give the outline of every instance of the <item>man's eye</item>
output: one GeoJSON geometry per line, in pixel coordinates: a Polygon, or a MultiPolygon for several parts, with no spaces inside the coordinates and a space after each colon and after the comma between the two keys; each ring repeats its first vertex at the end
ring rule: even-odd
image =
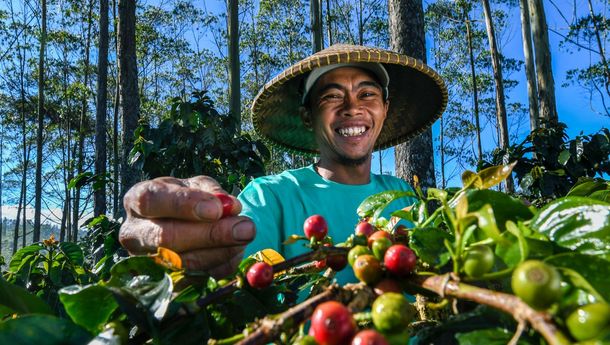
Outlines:
{"type": "Polygon", "coordinates": [[[326,94],[328,95],[323,95],[321,98],[324,100],[336,100],[341,98],[341,95],[337,94],[326,94]]]}

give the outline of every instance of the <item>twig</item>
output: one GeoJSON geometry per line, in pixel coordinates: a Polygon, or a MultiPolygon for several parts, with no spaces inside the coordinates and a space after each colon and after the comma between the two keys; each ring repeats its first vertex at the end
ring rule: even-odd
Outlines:
{"type": "Polygon", "coordinates": [[[527,321],[535,330],[543,336],[549,345],[562,345],[571,343],[567,337],[556,326],[548,313],[541,311],[537,311],[531,308],[517,297],[513,295],[486,289],[477,287],[452,280],[446,282],[446,275],[442,275],[427,277],[423,277],[417,276],[409,280],[409,284],[415,284],[440,295],[451,296],[456,298],[469,300],[492,307],[512,315],[519,322],[523,322],[527,321]]]}

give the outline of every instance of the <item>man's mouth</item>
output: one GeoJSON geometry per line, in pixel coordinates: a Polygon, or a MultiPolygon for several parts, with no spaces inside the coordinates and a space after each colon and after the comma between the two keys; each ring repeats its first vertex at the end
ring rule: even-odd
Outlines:
{"type": "Polygon", "coordinates": [[[356,126],[352,127],[349,127],[339,128],[335,130],[338,134],[344,137],[350,137],[357,136],[361,135],[367,131],[367,127],[363,126],[356,126]]]}

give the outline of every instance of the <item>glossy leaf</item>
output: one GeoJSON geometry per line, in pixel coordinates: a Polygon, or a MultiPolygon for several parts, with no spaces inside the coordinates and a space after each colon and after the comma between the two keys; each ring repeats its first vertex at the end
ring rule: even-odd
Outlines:
{"type": "MultiPolygon", "coordinates": [[[[479,345],[483,344],[490,345],[504,345],[510,343],[511,338],[513,337],[514,331],[510,331],[502,328],[489,328],[476,330],[466,333],[457,333],[455,336],[459,345],[479,345]]],[[[529,344],[533,345],[539,343],[528,339],[527,337],[521,337],[516,344],[524,345],[529,344]]]]}
{"type": "Polygon", "coordinates": [[[481,170],[477,175],[480,177],[482,184],[480,188],[483,189],[488,189],[498,184],[506,179],[511,173],[517,163],[516,161],[512,163],[505,165],[494,166],[481,170]]]}
{"type": "Polygon", "coordinates": [[[35,313],[40,314],[51,314],[53,313],[50,307],[39,297],[16,285],[10,284],[0,275],[0,305],[4,306],[12,310],[13,313],[22,314],[31,314],[35,313]]]}
{"type": "Polygon", "coordinates": [[[91,332],[98,332],[108,320],[110,316],[118,306],[111,291],[103,286],[97,285],[79,286],[75,285],[63,288],[59,292],[59,297],[67,313],[73,322],[83,327],[91,332]]]}
{"type": "Polygon", "coordinates": [[[118,262],[111,269],[111,278],[107,285],[117,287],[126,286],[134,277],[144,275],[150,276],[152,281],[158,281],[162,279],[165,273],[161,267],[155,264],[151,258],[147,256],[132,256],[118,262]]]}
{"type": "Polygon", "coordinates": [[[33,344],[40,345],[78,345],[85,344],[93,337],[86,330],[66,319],[63,319],[48,315],[29,315],[0,322],[0,344],[23,345],[29,345],[33,344]]]}
{"type": "Polygon", "coordinates": [[[512,221],[516,223],[522,220],[529,220],[533,215],[529,208],[520,200],[503,193],[491,190],[470,190],[465,193],[468,200],[468,211],[472,212],[480,210],[486,204],[490,206],[493,211],[493,215],[497,226],[502,232],[506,229],[505,225],[508,220],[512,221]]]}
{"type": "Polygon", "coordinates": [[[84,261],[84,255],[82,250],[80,246],[75,243],[71,242],[59,242],[59,248],[74,265],[82,266],[84,261]]]}
{"type": "Polygon", "coordinates": [[[563,274],[564,278],[568,278],[574,286],[580,288],[604,299],[607,303],[610,302],[610,288],[610,262],[600,258],[600,257],[582,254],[572,252],[559,254],[546,258],[545,261],[557,267],[564,269],[563,274]]]}
{"type": "Polygon", "coordinates": [[[472,187],[477,188],[481,188],[482,184],[482,181],[479,175],[474,172],[467,170],[462,173],[462,184],[464,189],[472,187]]]}
{"type": "Polygon", "coordinates": [[[415,193],[411,191],[390,190],[375,194],[368,197],[360,204],[357,210],[357,213],[360,218],[364,218],[373,217],[374,220],[379,217],[385,207],[386,207],[393,201],[399,198],[406,197],[416,197],[415,193]]]}
{"type": "Polygon", "coordinates": [[[610,261],[610,204],[595,199],[579,197],[564,197],[549,204],[540,211],[532,220],[530,225],[532,229],[545,235],[552,241],[563,247],[578,251],[583,254],[596,255],[610,261]]]}
{"type": "Polygon", "coordinates": [[[411,233],[409,246],[416,254],[419,259],[435,267],[440,268],[448,262],[450,258],[450,254],[444,244],[444,239],[453,242],[453,236],[443,230],[435,228],[415,228],[411,233]]]}
{"type": "Polygon", "coordinates": [[[25,247],[18,250],[12,257],[9,264],[9,271],[18,272],[23,263],[24,258],[31,254],[36,253],[45,248],[39,243],[37,243],[25,247]]]}

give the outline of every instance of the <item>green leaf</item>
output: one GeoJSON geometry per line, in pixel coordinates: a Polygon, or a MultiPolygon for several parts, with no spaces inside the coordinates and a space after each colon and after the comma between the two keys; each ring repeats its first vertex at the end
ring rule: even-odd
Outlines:
{"type": "Polygon", "coordinates": [[[610,190],[602,190],[594,192],[588,197],[598,200],[605,202],[610,203],[610,190]]]}
{"type": "MultiPolygon", "coordinates": [[[[503,345],[508,344],[513,336],[514,332],[501,328],[489,328],[476,330],[466,333],[457,333],[455,336],[460,345],[479,345],[483,344],[490,345],[503,345]]],[[[522,336],[516,344],[537,344],[539,343],[528,339],[522,336]]]]}
{"type": "Polygon", "coordinates": [[[71,242],[62,242],[58,244],[60,249],[68,259],[75,265],[82,266],[84,261],[84,255],[82,250],[80,246],[75,243],[71,242]]]}
{"type": "Polygon", "coordinates": [[[481,170],[477,175],[480,177],[482,184],[480,188],[483,189],[487,189],[492,187],[498,184],[507,178],[511,173],[518,161],[513,162],[513,163],[505,165],[494,166],[481,170]]]}
{"type": "Polygon", "coordinates": [[[357,214],[362,218],[373,217],[373,221],[380,215],[385,207],[395,200],[404,197],[416,197],[415,193],[411,191],[391,190],[375,194],[368,197],[360,204],[357,210],[357,214]]]}
{"type": "Polygon", "coordinates": [[[147,256],[133,256],[122,260],[115,264],[111,269],[111,278],[107,284],[107,285],[117,287],[125,286],[132,281],[134,277],[143,275],[150,276],[153,281],[157,281],[162,280],[165,274],[164,270],[153,261],[153,259],[147,256]]]}
{"type": "Polygon", "coordinates": [[[610,286],[610,263],[600,257],[571,252],[573,253],[562,253],[546,258],[545,261],[554,266],[561,268],[563,275],[569,279],[574,286],[582,289],[606,301],[606,303],[610,302],[610,289],[607,288],[610,286]]]}
{"type": "Polygon", "coordinates": [[[500,192],[486,189],[487,190],[470,190],[466,192],[468,203],[468,212],[472,212],[480,210],[484,205],[488,204],[493,210],[493,215],[498,228],[503,232],[506,228],[506,221],[512,221],[516,223],[521,220],[529,220],[533,215],[530,210],[522,201],[500,192]]]}
{"type": "Polygon", "coordinates": [[[67,320],[48,315],[29,315],[13,319],[9,319],[0,323],[0,344],[23,345],[29,345],[33,344],[40,345],[77,345],[86,344],[93,336],[79,326],[67,320]]]}
{"type": "Polygon", "coordinates": [[[410,239],[410,248],[413,249],[419,259],[437,268],[444,266],[450,260],[450,254],[444,244],[444,239],[453,242],[453,236],[443,230],[435,228],[416,228],[411,232],[410,239]]]}
{"type": "Polygon", "coordinates": [[[482,181],[479,175],[478,175],[474,172],[467,170],[462,173],[462,181],[463,187],[464,189],[472,187],[479,188],[482,186],[482,181]]]}
{"type": "Polygon", "coordinates": [[[565,196],[575,196],[590,197],[594,193],[598,191],[602,191],[610,189],[610,183],[607,181],[599,179],[584,179],[579,181],[576,185],[575,184],[565,196]]]}
{"type": "Polygon", "coordinates": [[[557,199],[546,206],[533,218],[530,225],[532,229],[541,233],[560,246],[574,250],[584,254],[595,255],[610,261],[610,204],[594,199],[574,196],[557,199]]]}
{"type": "Polygon", "coordinates": [[[20,249],[13,255],[10,261],[9,266],[9,271],[14,272],[18,272],[23,263],[24,258],[29,255],[36,253],[45,248],[40,243],[36,243],[20,249]]]}
{"type": "Polygon", "coordinates": [[[75,285],[63,288],[59,292],[59,297],[67,313],[74,322],[92,332],[96,333],[100,331],[118,305],[113,296],[112,292],[105,287],[98,285],[94,285],[80,286],[75,285]]]}
{"type": "Polygon", "coordinates": [[[481,207],[478,211],[471,213],[477,217],[478,223],[479,228],[484,232],[487,237],[492,239],[496,242],[502,242],[504,239],[500,235],[500,231],[496,222],[496,218],[494,215],[494,210],[490,205],[486,204],[481,207]]]}
{"type": "Polygon", "coordinates": [[[39,297],[28,292],[24,289],[18,286],[9,283],[0,275],[0,305],[10,308],[14,313],[21,314],[30,314],[34,313],[43,314],[53,314],[51,308],[39,297]]]}
{"type": "Polygon", "coordinates": [[[558,163],[564,166],[566,165],[571,156],[570,151],[568,150],[564,150],[559,154],[558,159],[558,163]]]}

